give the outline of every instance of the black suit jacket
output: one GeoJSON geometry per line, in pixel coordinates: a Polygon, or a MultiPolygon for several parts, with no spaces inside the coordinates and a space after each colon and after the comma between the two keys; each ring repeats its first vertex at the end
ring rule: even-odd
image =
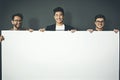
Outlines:
{"type": "MultiPolygon", "coordinates": [[[[55,31],[56,25],[57,24],[52,24],[54,25],[50,25],[46,27],[46,30],[49,31],[55,31]]],[[[67,25],[65,25],[65,31],[73,29],[76,29],[74,27],[67,25]]]]}

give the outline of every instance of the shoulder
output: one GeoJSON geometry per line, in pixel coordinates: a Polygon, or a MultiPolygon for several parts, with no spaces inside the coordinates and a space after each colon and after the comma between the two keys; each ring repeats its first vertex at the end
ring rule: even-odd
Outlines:
{"type": "Polygon", "coordinates": [[[77,29],[72,26],[65,24],[65,30],[66,30],[77,29]]]}
{"type": "Polygon", "coordinates": [[[46,28],[46,30],[55,30],[55,24],[51,24],[53,25],[48,25],[46,28]]]}
{"type": "Polygon", "coordinates": [[[46,26],[48,27],[52,27],[56,25],[54,24],[50,25],[46,26]]]}

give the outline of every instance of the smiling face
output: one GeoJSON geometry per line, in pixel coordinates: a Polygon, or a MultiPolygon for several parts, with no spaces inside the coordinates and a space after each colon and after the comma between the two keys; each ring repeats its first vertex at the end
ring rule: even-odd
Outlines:
{"type": "Polygon", "coordinates": [[[14,28],[18,29],[19,28],[22,26],[22,21],[21,17],[17,16],[14,16],[14,18],[11,22],[14,28]]]}
{"type": "Polygon", "coordinates": [[[97,18],[95,22],[96,28],[101,29],[103,29],[105,23],[103,22],[105,22],[104,19],[105,18],[97,18]]]}
{"type": "Polygon", "coordinates": [[[56,22],[56,24],[60,24],[63,23],[64,16],[62,12],[61,11],[57,11],[56,13],[55,11],[54,18],[56,22]]]}

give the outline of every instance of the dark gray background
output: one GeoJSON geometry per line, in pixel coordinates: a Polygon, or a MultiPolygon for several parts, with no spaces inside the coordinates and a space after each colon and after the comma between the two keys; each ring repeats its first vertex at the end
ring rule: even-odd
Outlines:
{"type": "Polygon", "coordinates": [[[107,19],[106,24],[106,26],[105,26],[107,30],[111,30],[115,28],[119,28],[120,26],[120,6],[120,0],[0,0],[0,29],[8,29],[12,27],[11,22],[11,15],[15,13],[22,13],[24,16],[23,27],[28,28],[26,27],[30,27],[37,30],[38,29],[41,27],[47,27],[45,26],[50,25],[54,23],[55,23],[53,16],[53,10],[54,8],[59,6],[64,8],[65,12],[65,18],[64,22],[78,29],[79,30],[85,30],[89,28],[94,28],[94,19],[95,15],[99,14],[103,14],[105,15],[107,19]]]}

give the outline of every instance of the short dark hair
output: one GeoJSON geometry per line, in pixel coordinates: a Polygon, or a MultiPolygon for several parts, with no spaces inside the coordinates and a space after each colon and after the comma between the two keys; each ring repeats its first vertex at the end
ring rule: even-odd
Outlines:
{"type": "Polygon", "coordinates": [[[64,9],[60,7],[57,7],[53,9],[54,14],[59,11],[63,13],[64,16],[64,9]]]}
{"type": "Polygon", "coordinates": [[[19,16],[23,21],[23,15],[20,13],[16,13],[12,15],[12,20],[14,20],[14,17],[17,16],[19,16]]]}
{"type": "Polygon", "coordinates": [[[95,16],[95,22],[97,18],[104,18],[102,19],[106,20],[105,16],[103,14],[99,14],[95,16]]]}

